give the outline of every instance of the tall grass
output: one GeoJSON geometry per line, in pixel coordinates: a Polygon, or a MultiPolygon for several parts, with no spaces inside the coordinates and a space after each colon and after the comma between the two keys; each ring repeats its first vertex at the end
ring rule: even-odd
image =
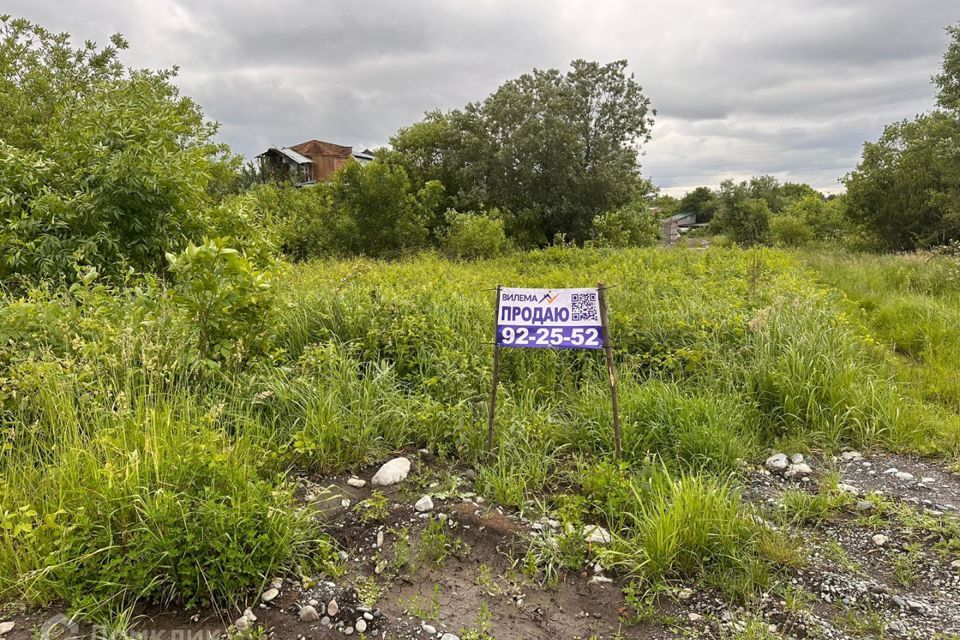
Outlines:
{"type": "Polygon", "coordinates": [[[681,576],[734,574],[748,586],[762,584],[768,538],[746,517],[732,484],[740,458],[754,458],[786,439],[808,446],[909,446],[926,439],[948,409],[903,393],[890,359],[846,313],[847,303],[817,283],[788,254],[773,252],[555,249],[466,264],[424,255],[393,263],[369,260],[325,261],[288,267],[277,282],[269,347],[261,355],[217,361],[200,358],[196,326],[159,283],[145,281],[121,290],[79,285],[70,291],[40,290],[0,301],[0,417],[6,438],[0,457],[0,587],[38,602],[59,598],[87,612],[114,611],[140,599],[198,604],[236,599],[275,571],[296,570],[308,547],[322,560],[330,546],[292,499],[284,476],[292,469],[325,474],[375,464],[394,452],[426,447],[442,456],[477,466],[478,487],[488,498],[516,507],[579,487],[619,537],[610,558],[626,572],[669,581],[681,576]],[[612,329],[621,384],[625,474],[634,478],[662,465],[652,492],[635,495],[621,484],[606,499],[593,495],[588,475],[613,452],[607,379],[600,353],[504,350],[494,452],[483,449],[491,377],[492,290],[498,284],[551,287],[586,286],[608,282],[612,329]]]}

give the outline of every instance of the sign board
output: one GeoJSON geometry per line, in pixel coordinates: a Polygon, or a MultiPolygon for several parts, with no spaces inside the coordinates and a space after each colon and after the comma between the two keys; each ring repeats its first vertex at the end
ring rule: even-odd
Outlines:
{"type": "Polygon", "coordinates": [[[496,329],[496,345],[501,347],[522,348],[583,349],[602,349],[605,345],[598,288],[550,289],[503,288],[499,288],[496,329]]]}

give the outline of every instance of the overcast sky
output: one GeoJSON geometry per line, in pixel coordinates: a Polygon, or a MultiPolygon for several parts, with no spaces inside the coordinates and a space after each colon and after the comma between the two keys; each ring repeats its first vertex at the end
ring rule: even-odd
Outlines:
{"type": "Polygon", "coordinates": [[[855,166],[863,141],[876,139],[885,124],[932,108],[934,92],[929,77],[937,71],[947,40],[943,27],[960,19],[958,0],[746,0],[702,1],[556,0],[363,0],[0,0],[0,11],[32,19],[53,30],[70,32],[77,43],[88,38],[104,44],[111,33],[122,32],[132,44],[123,59],[129,66],[157,68],[180,66],[179,86],[221,124],[221,139],[249,158],[272,144],[287,146],[313,138],[359,147],[384,145],[396,129],[419,119],[426,110],[454,108],[486,96],[505,80],[534,68],[564,68],[576,57],[604,62],[624,57],[658,112],[651,142],[644,148],[643,171],[668,193],[679,194],[695,186],[766,173],[836,192],[838,178],[855,166]]]}

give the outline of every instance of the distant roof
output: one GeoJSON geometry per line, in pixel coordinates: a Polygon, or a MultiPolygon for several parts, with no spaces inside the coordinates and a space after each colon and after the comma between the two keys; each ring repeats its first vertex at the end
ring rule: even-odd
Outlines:
{"type": "Polygon", "coordinates": [[[696,212],[693,211],[689,212],[684,212],[678,213],[668,217],[667,219],[671,221],[676,221],[678,222],[687,218],[691,218],[696,219],[696,212]]]}
{"type": "Polygon", "coordinates": [[[278,153],[288,158],[297,164],[307,164],[313,161],[309,158],[304,156],[290,148],[286,148],[271,146],[267,151],[258,155],[257,157],[265,156],[272,152],[278,153]]]}
{"type": "Polygon", "coordinates": [[[358,159],[369,160],[373,160],[374,156],[372,152],[366,149],[361,152],[353,152],[353,157],[358,159]]]}
{"type": "Polygon", "coordinates": [[[294,145],[289,148],[296,152],[308,156],[331,156],[341,158],[349,158],[352,152],[352,147],[339,145],[314,139],[294,145]]]}

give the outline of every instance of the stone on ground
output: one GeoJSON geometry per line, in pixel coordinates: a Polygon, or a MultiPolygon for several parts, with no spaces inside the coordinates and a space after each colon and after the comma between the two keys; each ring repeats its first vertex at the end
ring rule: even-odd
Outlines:
{"type": "Polygon", "coordinates": [[[597,544],[609,544],[611,541],[610,533],[605,529],[597,525],[586,525],[583,529],[583,533],[586,542],[597,544]]]}
{"type": "Polygon", "coordinates": [[[358,488],[362,488],[366,485],[366,481],[356,477],[352,477],[347,480],[347,484],[352,487],[358,488]]]}
{"type": "Polygon", "coordinates": [[[431,511],[434,507],[433,501],[429,495],[426,495],[421,498],[415,503],[414,508],[419,512],[426,512],[431,511]]]}
{"type": "Polygon", "coordinates": [[[779,473],[785,471],[789,465],[789,461],[786,455],[782,453],[776,453],[768,458],[765,463],[766,469],[774,473],[779,473]]]}
{"type": "Polygon", "coordinates": [[[319,621],[320,617],[319,613],[314,606],[310,605],[306,605],[300,609],[299,614],[299,619],[304,622],[314,622],[319,621]]]}
{"type": "Polygon", "coordinates": [[[261,595],[261,599],[264,603],[268,603],[274,600],[279,594],[279,590],[276,588],[270,588],[261,595]]]}
{"type": "Polygon", "coordinates": [[[405,457],[397,457],[382,465],[371,480],[371,486],[387,486],[395,484],[405,479],[409,473],[411,466],[410,460],[405,457]]]}

